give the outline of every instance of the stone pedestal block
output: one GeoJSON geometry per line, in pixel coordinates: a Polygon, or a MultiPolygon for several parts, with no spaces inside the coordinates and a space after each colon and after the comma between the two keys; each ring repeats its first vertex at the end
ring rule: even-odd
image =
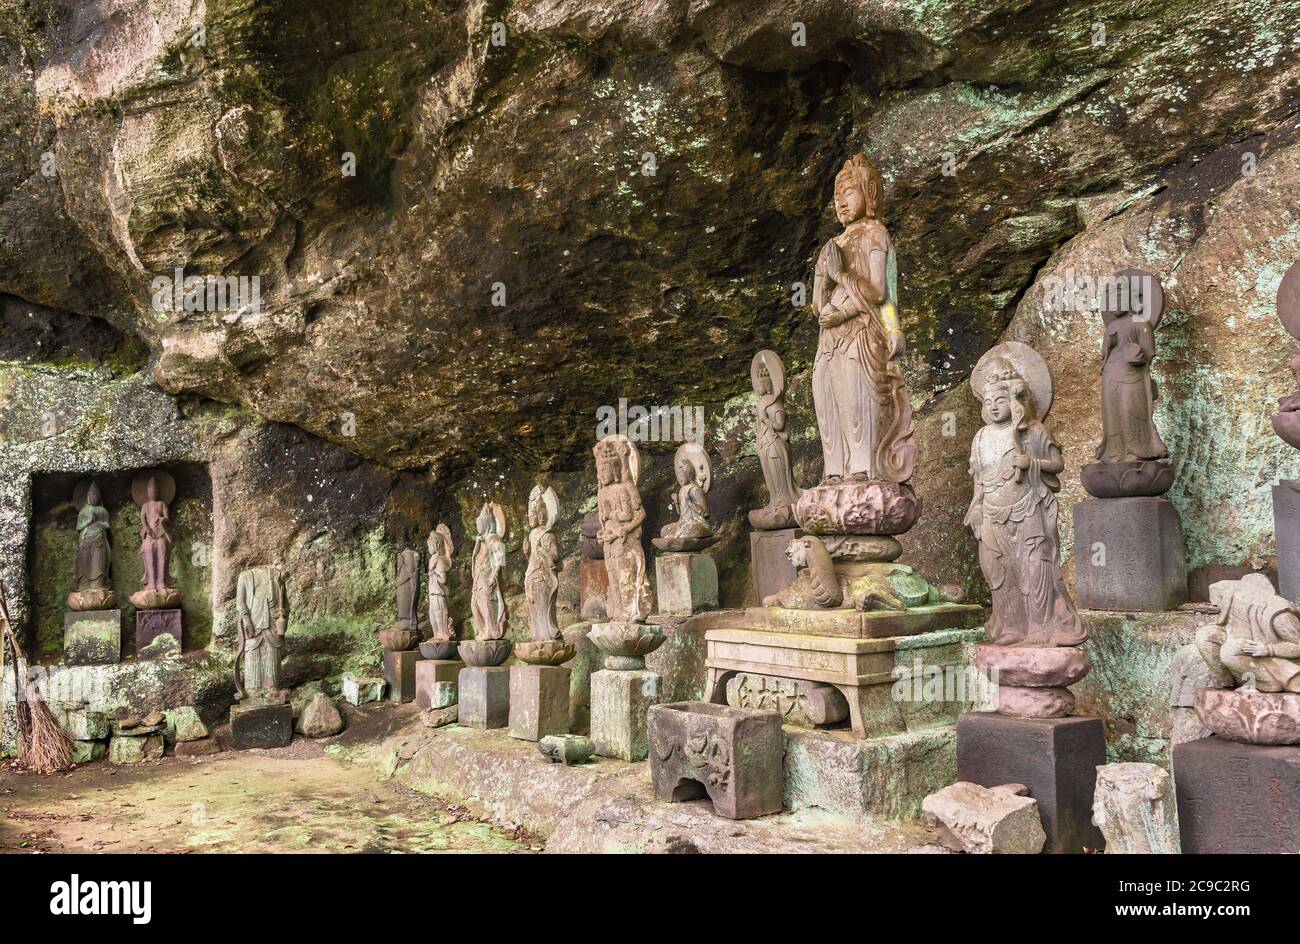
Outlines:
{"type": "Polygon", "coordinates": [[[805,534],[797,527],[770,531],[752,531],[750,537],[751,605],[761,605],[765,597],[778,592],[791,584],[798,573],[786,556],[785,551],[791,541],[805,534]]]}
{"type": "Polygon", "coordinates": [[[1183,853],[1296,853],[1300,845],[1300,747],[1247,745],[1211,737],[1175,745],[1172,760],[1181,845],[1183,853]]]}
{"type": "Polygon", "coordinates": [[[510,667],[509,716],[509,733],[511,737],[532,741],[537,741],[548,735],[569,733],[570,699],[570,671],[567,667],[536,665],[515,665],[510,667]]]}
{"type": "Polygon", "coordinates": [[[382,699],[387,685],[384,679],[380,678],[356,677],[349,672],[344,674],[342,684],[342,693],[345,700],[352,705],[357,707],[382,699]]]}
{"type": "Polygon", "coordinates": [[[293,728],[293,715],[292,706],[288,704],[272,704],[268,705],[235,705],[230,710],[230,724],[233,747],[237,750],[256,748],[276,748],[288,746],[292,740],[293,728]]]}
{"type": "Polygon", "coordinates": [[[648,710],[660,701],[661,677],[656,673],[645,670],[622,671],[600,670],[591,675],[591,737],[598,755],[630,761],[642,761],[648,756],[648,710]]]}
{"type": "Polygon", "coordinates": [[[121,611],[117,609],[68,611],[64,620],[64,664],[72,666],[109,664],[121,662],[121,611]]]}
{"type": "Polygon", "coordinates": [[[990,788],[1011,783],[1025,784],[1029,796],[1037,801],[1047,839],[1046,852],[1075,853],[1100,850],[1104,844],[1101,832],[1092,822],[1092,809],[1096,780],[1096,768],[1106,762],[1104,727],[1100,718],[1019,718],[982,712],[963,714],[957,725],[957,779],[990,788]]]}
{"type": "Polygon", "coordinates": [[[684,702],[650,707],[649,714],[649,753],[654,794],[662,801],[675,802],[709,797],[717,814],[732,819],[749,819],[782,810],[784,742],[780,717],[775,711],[760,711],[699,702],[684,702]]]}
{"type": "Polygon", "coordinates": [[[579,567],[579,590],[580,612],[583,622],[603,622],[608,618],[606,603],[608,588],[608,573],[604,559],[593,560],[584,558],[579,567]]]}
{"type": "Polygon", "coordinates": [[[658,554],[655,560],[657,611],[661,615],[683,616],[718,607],[718,577],[716,565],[712,557],[704,553],[679,552],[658,554]]]}
{"type": "Polygon", "coordinates": [[[1300,480],[1281,480],[1272,489],[1277,562],[1277,587],[1280,595],[1294,602],[1300,602],[1300,480]]]}
{"type": "Polygon", "coordinates": [[[1178,514],[1169,500],[1154,496],[1084,500],[1073,508],[1078,605],[1094,610],[1155,612],[1176,609],[1187,600],[1187,577],[1184,542],[1178,514]]]}
{"type": "Polygon", "coordinates": [[[178,609],[139,609],[135,615],[135,651],[138,659],[153,659],[180,655],[183,649],[183,628],[182,611],[178,609]]]}
{"type": "Polygon", "coordinates": [[[418,708],[422,710],[444,708],[456,703],[458,699],[457,687],[459,673],[466,665],[458,660],[425,660],[415,663],[415,700],[418,708]]]}
{"type": "Polygon", "coordinates": [[[484,729],[507,727],[509,722],[510,678],[511,668],[504,666],[468,666],[461,670],[458,677],[459,724],[484,729]]]}
{"type": "Polygon", "coordinates": [[[394,651],[386,650],[383,655],[384,677],[388,685],[389,700],[399,704],[411,702],[416,699],[416,666],[424,659],[418,650],[394,651]]]}

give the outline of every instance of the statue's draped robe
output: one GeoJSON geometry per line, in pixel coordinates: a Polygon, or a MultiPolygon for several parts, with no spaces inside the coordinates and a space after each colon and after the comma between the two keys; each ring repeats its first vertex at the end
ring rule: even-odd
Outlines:
{"type": "Polygon", "coordinates": [[[1057,476],[1041,469],[1043,461],[1060,462],[1060,450],[1040,423],[1032,423],[1021,433],[1019,446],[1032,462],[1017,483],[1013,461],[1018,451],[1012,429],[984,426],[972,441],[970,469],[974,482],[974,495],[964,522],[977,532],[981,567],[992,596],[992,611],[984,629],[987,640],[1049,646],[1080,645],[1087,636],[1061,576],[1058,528],[1057,476]]]}
{"type": "Polygon", "coordinates": [[[1248,592],[1233,594],[1222,608],[1217,625],[1229,628],[1217,653],[1219,659],[1238,679],[1250,678],[1258,690],[1264,692],[1300,692],[1300,663],[1294,660],[1300,657],[1300,624],[1288,601],[1274,594],[1252,594],[1248,592]],[[1282,656],[1250,656],[1241,651],[1240,642],[1246,639],[1256,640],[1283,652],[1282,656]]]}
{"type": "Polygon", "coordinates": [[[78,513],[77,526],[79,542],[75,558],[75,578],[79,591],[94,588],[107,589],[110,585],[110,573],[111,551],[109,539],[109,517],[106,507],[86,503],[78,513]]]}
{"type": "MultiPolygon", "coordinates": [[[[635,527],[630,533],[603,544],[609,587],[607,598],[607,611],[610,620],[641,621],[651,612],[650,590],[643,548],[640,543],[641,527],[635,527]]],[[[639,506],[630,493],[630,486],[621,481],[602,486],[598,494],[599,511],[603,526],[613,521],[624,527],[636,517],[639,506]]]]}
{"type": "Polygon", "coordinates": [[[537,640],[550,640],[562,638],[556,621],[554,611],[554,602],[558,587],[557,571],[560,560],[557,538],[543,527],[533,528],[527,537],[524,550],[528,557],[528,565],[525,575],[524,584],[531,617],[531,638],[537,640]]]}
{"type": "MultiPolygon", "coordinates": [[[[815,270],[813,301],[817,312],[826,301],[853,315],[838,326],[821,328],[813,373],[813,389],[817,418],[823,446],[824,477],[860,476],[870,480],[903,482],[911,478],[915,457],[912,411],[898,363],[889,357],[889,342],[879,306],[868,301],[864,291],[873,250],[886,254],[888,271],[893,269],[893,247],[885,227],[877,220],[857,221],[821,249],[815,270]],[[838,278],[829,272],[829,259],[837,247],[844,265],[838,278]]],[[[888,284],[885,304],[897,307],[893,284],[888,284]]]]}
{"type": "Polygon", "coordinates": [[[1152,417],[1157,395],[1156,386],[1150,375],[1150,362],[1154,355],[1154,334],[1149,321],[1139,321],[1131,315],[1114,319],[1108,326],[1103,344],[1102,395],[1103,436],[1095,457],[1101,461],[1127,461],[1164,459],[1169,454],[1155,426],[1152,417]]]}
{"type": "Polygon", "coordinates": [[[241,572],[237,580],[236,605],[244,640],[243,648],[244,658],[243,670],[244,688],[250,694],[265,694],[279,690],[282,637],[275,631],[275,619],[286,616],[287,610],[283,578],[275,568],[260,567],[241,572]]]}
{"type": "Polygon", "coordinates": [[[504,599],[499,586],[499,573],[505,562],[505,544],[496,533],[478,537],[473,564],[473,589],[471,597],[471,604],[476,639],[502,639],[505,635],[505,623],[506,611],[504,599]]]}
{"type": "Polygon", "coordinates": [[[449,563],[442,555],[431,553],[428,568],[428,610],[432,636],[438,639],[451,639],[450,617],[446,599],[446,586],[449,563]]]}
{"type": "Polygon", "coordinates": [[[771,508],[792,505],[798,500],[798,493],[793,483],[788,443],[781,434],[785,424],[784,409],[781,399],[771,393],[759,397],[756,411],[757,419],[756,450],[769,493],[771,508]]]}
{"type": "Polygon", "coordinates": [[[172,546],[172,539],[168,529],[170,519],[168,506],[162,500],[146,501],[141,507],[141,553],[144,565],[144,589],[155,590],[166,589],[170,584],[168,572],[170,551],[172,546]]]}
{"type": "Polygon", "coordinates": [[[396,594],[398,617],[400,625],[413,631],[417,629],[416,604],[418,589],[419,555],[409,548],[402,551],[398,556],[396,594]]]}

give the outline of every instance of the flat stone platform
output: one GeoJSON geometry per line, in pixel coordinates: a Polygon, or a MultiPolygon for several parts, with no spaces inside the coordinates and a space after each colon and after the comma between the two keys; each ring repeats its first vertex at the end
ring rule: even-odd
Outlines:
{"type": "Polygon", "coordinates": [[[967,604],[942,603],[899,611],[882,610],[860,611],[850,608],[827,610],[801,610],[776,607],[752,607],[704,612],[691,617],[692,630],[697,632],[741,628],[752,631],[860,639],[874,639],[912,635],[939,630],[977,627],[982,624],[985,612],[984,607],[967,604]]]}
{"type": "Polygon", "coordinates": [[[796,777],[787,777],[787,790],[795,789],[794,808],[788,795],[786,812],[738,822],[714,815],[707,799],[669,804],[653,798],[649,764],[600,759],[570,767],[546,762],[533,744],[509,738],[504,731],[482,731],[455,725],[437,729],[424,728],[416,722],[387,740],[378,755],[381,772],[416,790],[465,806],[504,825],[515,825],[544,838],[546,852],[855,853],[944,852],[924,824],[861,813],[866,800],[905,812],[884,796],[895,794],[905,760],[931,757],[933,781],[919,769],[911,775],[919,798],[947,781],[952,775],[942,757],[952,729],[936,729],[933,742],[923,745],[915,737],[891,750],[877,742],[854,741],[828,733],[786,728],[788,756],[792,742],[803,745],[794,759],[796,777]],[[867,757],[867,776],[852,776],[852,767],[867,757]],[[825,801],[826,807],[809,805],[808,800],[825,801]],[[885,754],[893,755],[896,763],[884,763],[885,754]],[[871,750],[877,751],[877,763],[870,763],[871,750]]]}

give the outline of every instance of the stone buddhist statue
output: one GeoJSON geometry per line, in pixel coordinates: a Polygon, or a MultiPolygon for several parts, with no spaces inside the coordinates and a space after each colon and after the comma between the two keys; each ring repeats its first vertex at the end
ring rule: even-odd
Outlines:
{"type": "Polygon", "coordinates": [[[756,398],[756,450],[769,496],[768,506],[748,512],[751,526],[759,530],[775,530],[793,527],[795,523],[794,508],[800,493],[794,484],[786,424],[784,367],[779,357],[774,351],[764,350],[756,354],[751,363],[751,379],[756,398]]]}
{"type": "Polygon", "coordinates": [[[679,519],[662,527],[660,537],[651,540],[658,549],[673,552],[702,550],[716,543],[717,539],[708,521],[707,494],[711,485],[711,467],[705,448],[700,443],[686,442],[678,448],[674,457],[674,470],[677,483],[676,501],[679,519]]]}
{"type": "Polygon", "coordinates": [[[1018,342],[1006,342],[986,354],[971,376],[972,391],[981,401],[984,426],[973,439],[969,469],[974,482],[973,497],[964,521],[973,530],[979,545],[979,563],[992,595],[992,611],[984,629],[987,640],[997,646],[1078,646],[1087,636],[1061,576],[1057,499],[1064,462],[1061,450],[1038,417],[1050,408],[1053,383],[1046,364],[1032,348],[1018,342]]]}
{"type": "Polygon", "coordinates": [[[862,153],[845,162],[835,181],[835,211],[845,230],[822,246],[816,262],[812,303],[821,330],[813,370],[813,394],[823,450],[823,477],[818,486],[803,491],[794,509],[800,527],[809,533],[883,536],[886,540],[854,552],[858,559],[893,560],[902,550],[892,536],[908,530],[920,515],[920,504],[908,482],[912,474],[916,451],[912,411],[899,363],[906,346],[897,311],[896,262],[892,242],[881,220],[883,180],[862,153]]]}
{"type": "Polygon", "coordinates": [[[99,486],[96,481],[90,480],[78,486],[74,493],[74,503],[78,508],[77,524],[78,542],[75,558],[75,578],[78,589],[69,595],[67,602],[70,609],[80,611],[112,608],[117,599],[111,585],[111,549],[109,512],[103,505],[99,486]]]}
{"type": "MultiPolygon", "coordinates": [[[[1300,341],[1300,261],[1296,261],[1287,271],[1280,282],[1276,297],[1276,308],[1279,320],[1286,331],[1294,338],[1300,341]]],[[[1300,449],[1300,393],[1293,392],[1278,399],[1278,412],[1272,419],[1272,425],[1275,432],[1281,439],[1293,447],[1300,449]]],[[[1287,365],[1297,388],[1300,388],[1300,353],[1293,354],[1287,365]]]]}
{"type": "Polygon", "coordinates": [[[418,624],[417,607],[419,588],[420,556],[414,549],[407,548],[398,553],[396,576],[396,599],[398,615],[398,626],[411,632],[418,632],[418,624]]]}
{"type": "Polygon", "coordinates": [[[637,486],[639,474],[639,455],[635,446],[626,436],[615,434],[599,441],[593,449],[597,469],[598,491],[597,498],[601,527],[598,537],[603,547],[609,585],[606,610],[610,621],[644,622],[651,611],[651,596],[641,535],[645,514],[637,486]]]}
{"type": "Polygon", "coordinates": [[[131,602],[138,608],[152,609],[173,608],[179,605],[181,597],[180,592],[171,586],[169,569],[170,553],[173,543],[169,505],[175,495],[175,481],[170,474],[162,470],[151,470],[137,476],[132,483],[132,495],[140,511],[141,554],[144,566],[144,588],[131,596],[131,602]]]}
{"type": "Polygon", "coordinates": [[[494,502],[484,504],[476,521],[477,530],[472,561],[473,586],[470,600],[476,640],[499,640],[505,637],[508,611],[499,583],[500,575],[506,561],[506,551],[504,540],[506,529],[504,513],[500,505],[494,502]]]}
{"type": "Polygon", "coordinates": [[[450,531],[445,523],[439,523],[437,527],[429,533],[427,541],[428,557],[427,573],[428,591],[428,614],[432,639],[443,642],[454,639],[455,634],[447,601],[447,585],[454,545],[450,531]]]}
{"type": "Polygon", "coordinates": [[[523,550],[528,560],[524,583],[530,614],[530,635],[533,640],[553,640],[562,638],[556,615],[556,599],[558,591],[561,561],[558,543],[553,531],[558,515],[558,500],[553,488],[535,485],[530,494],[528,508],[530,530],[524,541],[523,550]]]}
{"type": "Polygon", "coordinates": [[[234,673],[236,699],[246,703],[282,703],[286,696],[280,684],[281,648],[286,631],[289,610],[284,576],[278,567],[257,567],[241,572],[237,578],[236,603],[238,635],[234,673]]]}

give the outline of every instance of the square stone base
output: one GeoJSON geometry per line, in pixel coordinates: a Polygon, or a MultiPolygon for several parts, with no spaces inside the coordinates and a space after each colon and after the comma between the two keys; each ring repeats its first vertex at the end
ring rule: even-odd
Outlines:
{"type": "Polygon", "coordinates": [[[406,651],[385,651],[383,655],[384,677],[388,685],[389,700],[399,704],[411,702],[416,699],[416,665],[424,659],[417,649],[406,651]]]}
{"type": "Polygon", "coordinates": [[[1188,599],[1184,540],[1177,512],[1168,500],[1157,496],[1084,500],[1073,507],[1078,604],[1087,610],[1156,612],[1176,609],[1188,599]]]}
{"type": "Polygon", "coordinates": [[[510,667],[509,718],[509,736],[535,742],[548,735],[568,733],[570,716],[570,670],[565,667],[520,664],[510,667]]]}
{"type": "Polygon", "coordinates": [[[1272,495],[1275,530],[1277,569],[1277,587],[1280,595],[1294,602],[1300,601],[1300,480],[1282,480],[1272,488],[1272,495]]]}
{"type": "Polygon", "coordinates": [[[445,708],[457,702],[457,683],[460,670],[466,667],[460,660],[421,660],[415,664],[415,701],[418,708],[422,710],[445,708]]]}
{"type": "Polygon", "coordinates": [[[510,667],[504,666],[487,667],[467,666],[458,674],[459,724],[483,729],[502,728],[509,724],[510,686],[510,667]]]}
{"type": "Polygon", "coordinates": [[[658,554],[655,558],[657,613],[670,616],[688,616],[694,613],[718,608],[718,577],[716,565],[712,557],[706,553],[676,552],[658,554]]]}
{"type": "Polygon", "coordinates": [[[135,651],[138,659],[152,659],[179,656],[183,650],[183,627],[182,610],[175,608],[170,609],[137,609],[135,616],[135,651]]]}
{"type": "Polygon", "coordinates": [[[1300,746],[1269,746],[1242,744],[1211,737],[1175,745],[1172,755],[1181,844],[1183,853],[1296,853],[1300,846],[1300,746]]]}
{"type": "Polygon", "coordinates": [[[382,699],[388,682],[381,678],[358,677],[349,672],[344,674],[342,684],[342,695],[348,703],[358,707],[382,699]]]}
{"type": "Polygon", "coordinates": [[[1056,853],[1077,853],[1102,850],[1105,842],[1099,830],[1092,822],[1092,805],[1096,781],[1096,768],[1107,762],[1103,723],[1100,718],[1072,717],[1053,719],[1014,718],[989,712],[963,714],[957,724],[957,779],[990,788],[1009,783],[1024,784],[1038,807],[1047,840],[1045,851],[1056,853]]]}
{"type": "Polygon", "coordinates": [[[236,750],[259,748],[268,749],[288,746],[292,740],[293,728],[293,713],[291,704],[271,704],[267,705],[234,705],[230,710],[230,721],[232,745],[236,750]]]}
{"type": "Polygon", "coordinates": [[[117,663],[121,661],[121,641],[122,621],[120,608],[105,610],[67,611],[64,621],[64,664],[72,666],[96,665],[117,663]]]}
{"type": "Polygon", "coordinates": [[[644,761],[648,755],[647,718],[649,708],[661,701],[661,677],[656,673],[645,670],[629,671],[601,670],[591,675],[591,737],[598,755],[630,761],[644,761]]]}
{"type": "Polygon", "coordinates": [[[792,540],[802,536],[804,532],[797,528],[767,531],[751,531],[750,539],[751,606],[761,606],[765,597],[778,592],[791,584],[797,575],[797,571],[785,555],[786,548],[792,540]]]}

